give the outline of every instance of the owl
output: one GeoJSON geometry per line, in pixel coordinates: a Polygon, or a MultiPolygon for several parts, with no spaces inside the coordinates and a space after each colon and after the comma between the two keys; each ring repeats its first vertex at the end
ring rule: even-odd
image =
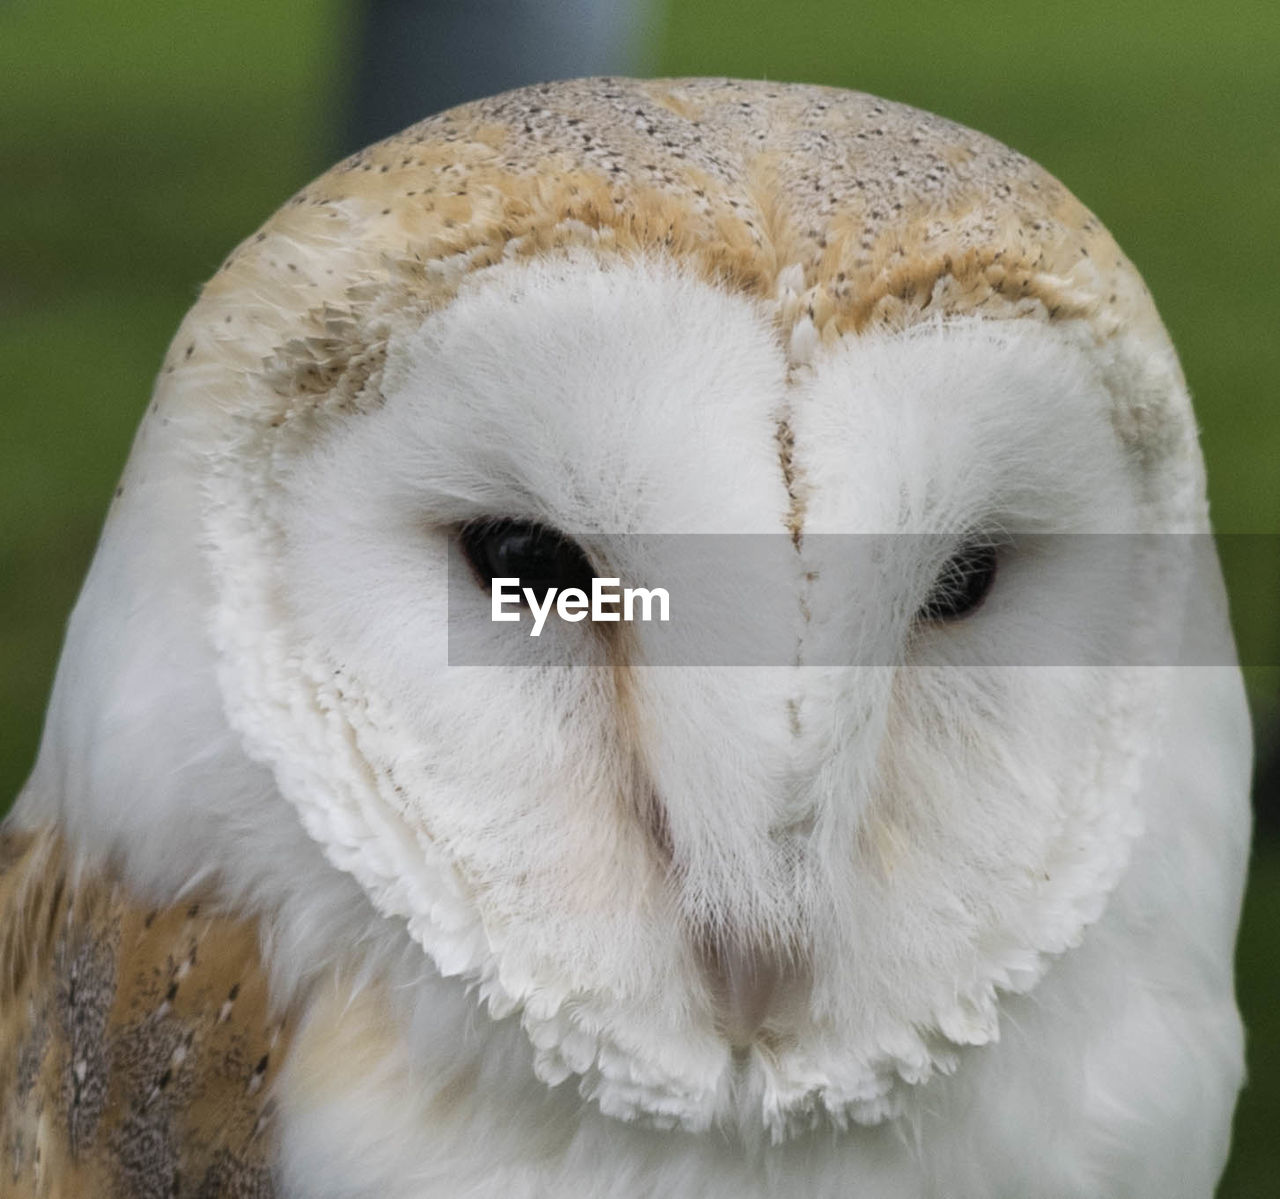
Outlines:
{"type": "Polygon", "coordinates": [[[1143,282],[1095,217],[1037,165],[989,138],[929,114],[853,91],[763,82],[595,78],[529,87],[442,113],[344,161],[290,201],[213,276],[171,343],[68,630],[37,762],[0,840],[0,1188],[6,1195],[408,1197],[876,1196],[880,1199],[1205,1199],[1223,1167],[1244,1060],[1231,963],[1248,842],[1249,729],[1208,530],[1204,469],[1184,377],[1143,282]],[[602,580],[670,593],[670,622],[546,610],[536,638],[526,609],[602,580]]]}

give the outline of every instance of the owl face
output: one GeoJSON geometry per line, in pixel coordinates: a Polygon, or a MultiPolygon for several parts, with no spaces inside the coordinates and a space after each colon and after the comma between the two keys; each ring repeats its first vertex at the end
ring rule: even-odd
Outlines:
{"type": "Polygon", "coordinates": [[[383,913],[404,919],[440,971],[471,983],[490,1018],[518,1017],[548,1085],[571,1078],[610,1115],[696,1130],[729,1120],[779,1137],[817,1122],[873,1122],[900,1110],[910,1090],[998,1034],[998,993],[1026,991],[1098,914],[1127,856],[1150,685],[1131,670],[1086,665],[1078,652],[1122,628],[1086,539],[1050,536],[1024,551],[1011,534],[1119,533],[1152,526],[1151,479],[1118,430],[1108,360],[1077,328],[959,318],[809,347],[779,338],[776,305],[700,279],[672,258],[563,252],[470,273],[449,305],[391,331],[377,380],[356,398],[238,429],[214,468],[206,517],[219,596],[215,627],[231,721],[338,865],[356,875],[383,913]],[[544,529],[599,572],[650,586],[673,582],[672,605],[688,604],[679,631],[550,621],[537,643],[494,623],[477,545],[514,529],[544,529]],[[743,667],[736,651],[777,644],[777,660],[743,667]]]}
{"type": "Polygon", "coordinates": [[[1168,673],[1129,664],[1180,620],[1178,588],[1121,533],[1205,530],[1203,478],[1186,388],[1145,288],[1095,218],[1032,162],[968,129],[855,92],[717,80],[581,80],[513,93],[436,117],[335,167],[230,256],[176,336],[71,628],[32,791],[61,803],[69,831],[125,855],[134,884],[170,897],[204,875],[221,878],[233,901],[271,914],[295,994],[312,948],[372,971],[364,944],[404,945],[473,1004],[477,1035],[526,1036],[535,1076],[626,1120],[694,1132],[725,1125],[757,1139],[929,1110],[934,1081],[1000,1035],[1002,997],[1030,991],[1101,915],[1153,800],[1143,772],[1168,673]],[[540,636],[491,618],[490,580],[510,561],[552,586],[593,574],[671,592],[670,624],[549,621],[540,636]],[[352,908],[363,933],[329,937],[315,926],[352,908]]]}

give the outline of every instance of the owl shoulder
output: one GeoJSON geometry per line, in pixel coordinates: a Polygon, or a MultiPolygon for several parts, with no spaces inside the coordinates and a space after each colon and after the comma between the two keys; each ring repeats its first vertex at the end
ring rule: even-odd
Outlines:
{"type": "Polygon", "coordinates": [[[289,1039],[289,1021],[271,1012],[256,924],[211,909],[195,898],[164,908],[150,908],[133,897],[123,880],[73,861],[56,829],[22,830],[0,825],[0,1192],[14,1196],[148,1197],[182,1195],[264,1197],[273,1194],[271,1164],[274,1148],[272,1085],[289,1039]]]}

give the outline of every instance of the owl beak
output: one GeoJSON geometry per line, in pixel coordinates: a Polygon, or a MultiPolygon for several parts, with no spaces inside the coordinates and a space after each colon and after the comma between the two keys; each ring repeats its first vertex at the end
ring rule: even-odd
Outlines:
{"type": "Polygon", "coordinates": [[[774,1007],[779,991],[783,988],[788,971],[778,955],[752,946],[725,945],[722,941],[708,939],[703,942],[703,962],[717,1006],[718,1022],[722,1035],[734,1048],[746,1048],[754,1042],[774,1007]]]}

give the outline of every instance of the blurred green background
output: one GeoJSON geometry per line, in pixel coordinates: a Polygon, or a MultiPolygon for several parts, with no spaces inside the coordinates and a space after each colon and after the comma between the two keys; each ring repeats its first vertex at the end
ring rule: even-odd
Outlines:
{"type": "MultiPolygon", "coordinates": [[[[353,7],[335,0],[227,0],[208,6],[12,0],[0,9],[0,355],[5,427],[0,446],[0,811],[29,770],[65,620],[95,542],[98,526],[168,339],[221,257],[297,188],[345,150],[358,38],[353,7]]],[[[848,85],[933,110],[992,134],[1039,160],[1099,214],[1144,273],[1183,357],[1201,421],[1218,529],[1280,533],[1280,410],[1273,398],[1280,367],[1280,241],[1275,234],[1280,190],[1280,5],[1260,0],[1226,6],[1093,0],[1053,6],[1003,0],[924,6],[815,0],[658,0],[647,27],[647,61],[660,73],[741,75],[848,85]]],[[[1238,1114],[1236,1146],[1222,1196],[1273,1199],[1280,1184],[1280,847],[1263,835],[1256,853],[1239,955],[1241,999],[1251,1031],[1251,1081],[1238,1114]]],[[[1248,552],[1228,562],[1234,618],[1247,661],[1280,662],[1280,613],[1273,565],[1248,552]]],[[[1247,673],[1264,758],[1272,753],[1280,715],[1280,670],[1258,666],[1247,673]]]]}

